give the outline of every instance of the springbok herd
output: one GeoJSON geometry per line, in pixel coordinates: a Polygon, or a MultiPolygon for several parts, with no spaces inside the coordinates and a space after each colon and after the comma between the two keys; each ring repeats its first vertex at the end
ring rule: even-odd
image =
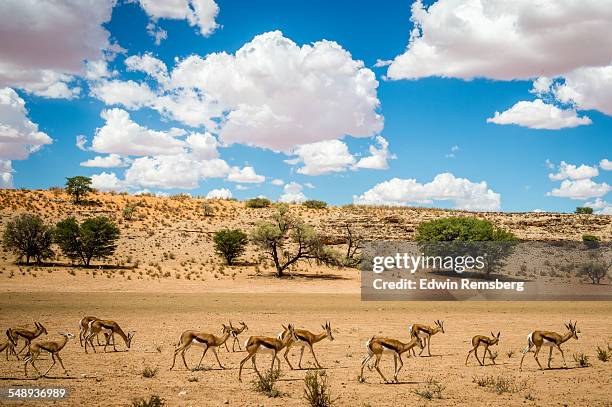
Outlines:
{"type": "MultiPolygon", "coordinates": [[[[5,351],[7,361],[10,354],[20,360],[19,356],[25,349],[24,364],[24,372],[27,378],[27,368],[30,364],[42,378],[46,376],[58,360],[66,375],[68,373],[59,354],[74,334],[61,332],[62,339],[56,341],[44,340],[33,341],[48,331],[42,324],[35,322],[35,330],[19,328],[9,328],[6,332],[7,340],[0,343],[0,352],[5,351]],[[41,353],[50,353],[53,362],[43,375],[34,364],[41,353]],[[14,350],[22,339],[24,343],[19,351],[14,350]]],[[[313,346],[326,338],[334,340],[331,324],[327,321],[322,327],[323,331],[318,334],[288,324],[277,337],[255,336],[249,337],[244,346],[247,354],[240,362],[238,376],[240,382],[243,365],[250,360],[257,375],[262,377],[256,365],[256,357],[258,353],[268,353],[272,354],[271,373],[277,361],[279,370],[281,362],[277,354],[284,349],[283,356],[290,368],[295,369],[287,356],[293,345],[301,348],[298,366],[300,370],[305,347],[308,348],[318,369],[322,368],[316,357],[313,346]]],[[[406,342],[385,337],[372,336],[366,343],[367,353],[362,361],[358,381],[365,382],[363,372],[369,361],[375,359],[369,369],[377,371],[385,382],[389,382],[378,367],[383,353],[392,353],[394,360],[394,370],[393,381],[398,382],[398,375],[403,366],[402,355],[409,351],[416,357],[415,347],[420,348],[419,357],[426,347],[429,357],[431,337],[440,332],[445,333],[443,321],[436,320],[433,327],[422,324],[409,325],[410,340],[406,342]]],[[[191,330],[184,331],[180,336],[174,352],[171,370],[175,367],[176,357],[180,354],[185,368],[189,370],[184,353],[193,345],[204,348],[197,368],[210,348],[220,368],[224,369],[216,350],[223,345],[229,353],[228,338],[232,338],[232,352],[242,349],[238,337],[249,328],[244,322],[240,322],[240,327],[234,327],[230,321],[229,325],[223,324],[220,336],[210,333],[191,330]]],[[[86,315],[79,323],[79,343],[88,354],[88,346],[96,353],[95,341],[106,350],[109,345],[116,351],[115,335],[120,337],[129,350],[135,333],[131,331],[127,335],[117,322],[86,315]],[[100,343],[100,332],[104,337],[104,345],[100,343]]],[[[521,370],[525,355],[535,347],[534,357],[539,367],[543,369],[538,359],[538,354],[543,346],[549,348],[548,369],[550,366],[553,348],[557,349],[562,355],[564,368],[566,364],[561,345],[571,338],[578,339],[578,330],[575,323],[570,322],[565,324],[566,332],[562,334],[554,332],[537,330],[530,333],[519,365],[521,370]]],[[[500,332],[489,337],[482,335],[474,336],[471,341],[472,347],[467,354],[466,365],[472,352],[480,365],[484,366],[487,353],[494,365],[496,360],[489,347],[499,344],[500,332]],[[481,360],[478,356],[479,347],[485,348],[481,360]]]]}

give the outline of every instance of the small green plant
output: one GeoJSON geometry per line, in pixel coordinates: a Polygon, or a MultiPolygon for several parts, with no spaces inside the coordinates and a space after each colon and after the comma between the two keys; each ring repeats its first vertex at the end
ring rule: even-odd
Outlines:
{"type": "Polygon", "coordinates": [[[427,386],[424,390],[414,390],[414,393],[420,397],[427,400],[438,399],[443,399],[442,392],[445,388],[442,384],[433,378],[429,378],[427,386]]]}
{"type": "Polygon", "coordinates": [[[508,358],[512,358],[515,352],[513,351],[515,350],[510,350],[506,352],[506,353],[508,357],[508,358]]]}
{"type": "Polygon", "coordinates": [[[253,198],[246,201],[245,204],[247,208],[254,208],[256,209],[269,207],[271,205],[271,201],[269,199],[265,198],[257,197],[259,198],[253,198]]]}
{"type": "Polygon", "coordinates": [[[607,350],[602,348],[598,346],[597,349],[597,359],[603,362],[607,362],[610,358],[610,354],[607,350]]]}
{"type": "Polygon", "coordinates": [[[474,377],[472,381],[478,385],[478,386],[483,387],[490,391],[494,392],[498,394],[509,393],[514,393],[518,392],[524,388],[526,384],[517,384],[515,378],[507,377],[499,375],[501,376],[492,376],[474,377]]]}
{"type": "Polygon", "coordinates": [[[325,371],[313,371],[306,374],[304,381],[305,386],[304,391],[304,397],[309,405],[312,407],[330,407],[334,405],[336,400],[332,397],[327,375],[325,371]]]}
{"type": "Polygon", "coordinates": [[[198,382],[199,379],[197,378],[199,377],[191,376],[187,378],[188,382],[198,382]]]}
{"type": "Polygon", "coordinates": [[[258,392],[266,395],[269,397],[281,397],[285,394],[275,388],[276,383],[280,376],[280,370],[273,370],[269,371],[263,376],[259,375],[252,381],[253,389],[258,392]]]}
{"type": "Polygon", "coordinates": [[[317,200],[307,200],[302,203],[302,205],[309,209],[324,209],[327,207],[327,203],[323,201],[317,200]]]}
{"type": "Polygon", "coordinates": [[[151,395],[148,401],[144,398],[134,400],[130,406],[133,407],[162,407],[166,405],[164,399],[157,395],[151,395]]]}
{"type": "Polygon", "coordinates": [[[582,235],[582,240],[585,242],[599,242],[600,240],[600,238],[594,235],[593,235],[586,234],[582,235]]]}
{"type": "Polygon", "coordinates": [[[577,207],[575,211],[576,214],[592,214],[593,212],[593,208],[589,207],[577,207]]]}
{"type": "Polygon", "coordinates": [[[581,354],[573,354],[573,358],[579,367],[588,367],[592,365],[589,362],[589,357],[583,353],[579,353],[581,354]]]}
{"type": "Polygon", "coordinates": [[[213,206],[207,203],[203,203],[202,206],[203,215],[207,217],[211,217],[214,216],[214,210],[213,206]]]}
{"type": "Polygon", "coordinates": [[[156,376],[159,370],[157,367],[153,368],[147,366],[143,369],[142,374],[142,376],[145,378],[152,378],[156,376]]]}

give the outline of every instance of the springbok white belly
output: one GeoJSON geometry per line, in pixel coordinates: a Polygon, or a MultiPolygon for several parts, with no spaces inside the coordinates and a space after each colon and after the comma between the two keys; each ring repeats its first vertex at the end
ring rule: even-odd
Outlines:
{"type": "Polygon", "coordinates": [[[257,351],[256,353],[263,354],[272,354],[274,353],[274,349],[265,347],[264,346],[260,346],[257,351]]]}
{"type": "Polygon", "coordinates": [[[201,347],[206,347],[208,346],[206,342],[199,341],[197,338],[193,338],[191,342],[191,345],[201,347]]]}
{"type": "Polygon", "coordinates": [[[417,336],[420,338],[424,338],[429,337],[429,334],[423,331],[418,331],[417,336]]]}
{"type": "Polygon", "coordinates": [[[552,347],[557,345],[553,342],[546,339],[543,339],[542,346],[548,347],[552,347]]]}

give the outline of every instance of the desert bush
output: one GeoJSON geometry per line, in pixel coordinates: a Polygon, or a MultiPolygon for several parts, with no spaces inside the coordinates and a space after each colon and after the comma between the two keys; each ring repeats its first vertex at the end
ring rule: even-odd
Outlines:
{"type": "Polygon", "coordinates": [[[578,214],[592,214],[593,212],[593,208],[589,207],[578,207],[575,209],[575,213],[578,214]]]}
{"type": "Polygon", "coordinates": [[[579,367],[588,367],[592,365],[589,362],[589,357],[583,353],[576,354],[576,353],[572,355],[575,362],[576,362],[579,367]]]}
{"type": "Polygon", "coordinates": [[[213,206],[207,203],[203,203],[202,206],[203,215],[207,217],[211,217],[214,216],[214,210],[213,206]]]}
{"type": "Polygon", "coordinates": [[[132,220],[133,218],[133,216],[137,208],[137,204],[129,204],[125,206],[123,210],[123,218],[126,220],[132,220]]]}
{"type": "Polygon", "coordinates": [[[54,239],[66,257],[75,260],[79,260],[84,266],[89,266],[92,259],[96,258],[100,259],[108,257],[112,255],[116,248],[116,242],[119,237],[119,230],[115,224],[109,219],[105,217],[99,217],[86,219],[79,225],[75,218],[71,217],[61,221],[57,224],[54,233],[54,239]]]}
{"type": "Polygon", "coordinates": [[[334,405],[336,400],[331,396],[331,389],[328,381],[328,377],[325,371],[311,371],[306,374],[304,381],[304,397],[310,407],[330,407],[334,405]]]}
{"type": "Polygon", "coordinates": [[[418,396],[427,400],[436,399],[443,399],[442,393],[445,388],[441,383],[435,380],[430,378],[428,379],[428,383],[427,387],[423,390],[414,390],[414,393],[418,396]]]}
{"type": "Polygon", "coordinates": [[[149,399],[150,400],[143,399],[145,398],[138,399],[133,401],[130,407],[162,407],[166,405],[164,399],[157,395],[151,395],[149,399]]]}
{"type": "Polygon", "coordinates": [[[245,204],[247,208],[265,208],[270,206],[271,205],[271,201],[269,199],[265,198],[257,197],[259,198],[253,198],[246,201],[245,204]]]}
{"type": "Polygon", "coordinates": [[[279,205],[276,212],[269,221],[259,222],[251,232],[250,237],[251,241],[263,251],[267,257],[271,259],[276,269],[276,277],[283,277],[285,269],[302,260],[313,260],[320,264],[333,265],[339,264],[335,254],[323,244],[321,238],[312,227],[306,224],[298,217],[290,215],[288,205],[279,205]]]}
{"type": "Polygon", "coordinates": [[[234,261],[244,253],[248,240],[248,235],[239,229],[223,229],[214,233],[213,239],[214,243],[215,251],[217,254],[225,259],[228,265],[232,265],[234,261]]]}
{"type": "Polygon", "coordinates": [[[579,272],[582,275],[590,279],[592,284],[600,284],[602,279],[606,277],[608,271],[608,267],[605,264],[591,261],[584,264],[580,267],[579,272]]]}
{"type": "Polygon", "coordinates": [[[597,359],[603,362],[607,362],[610,358],[610,354],[607,350],[602,348],[598,346],[597,349],[597,359]]]}
{"type": "Polygon", "coordinates": [[[481,256],[485,258],[485,266],[484,270],[487,275],[499,267],[503,266],[507,257],[512,253],[514,244],[517,240],[516,236],[512,233],[496,227],[492,222],[472,217],[450,217],[435,219],[431,221],[421,223],[418,227],[415,239],[427,256],[471,256],[475,258],[481,256]]]}
{"type": "Polygon", "coordinates": [[[88,177],[82,176],[76,176],[74,177],[66,178],[66,186],[65,191],[74,198],[74,203],[77,204],[81,203],[82,198],[86,197],[89,193],[93,192],[93,188],[91,187],[92,179],[88,177]]]}
{"type": "Polygon", "coordinates": [[[582,240],[585,242],[598,242],[600,241],[599,237],[593,235],[585,234],[583,235],[582,236],[582,240]]]}
{"type": "Polygon", "coordinates": [[[473,382],[477,384],[478,386],[483,387],[498,394],[507,393],[515,393],[520,391],[526,386],[523,384],[517,384],[515,378],[503,376],[493,376],[489,375],[487,376],[477,377],[473,378],[473,382]]]}
{"type": "Polygon", "coordinates": [[[323,201],[319,200],[306,200],[301,204],[307,208],[312,209],[324,209],[327,207],[327,203],[323,201]]]}
{"type": "Polygon", "coordinates": [[[157,367],[153,368],[147,366],[143,369],[142,374],[142,376],[145,378],[152,378],[156,376],[159,370],[157,367]]]}
{"type": "Polygon", "coordinates": [[[282,392],[275,388],[276,383],[280,377],[280,370],[276,370],[272,369],[271,371],[267,371],[263,376],[257,375],[257,377],[252,381],[253,389],[258,392],[266,395],[269,397],[280,397],[284,395],[282,392]]]}
{"type": "Polygon", "coordinates": [[[52,239],[52,228],[44,224],[42,220],[39,216],[30,214],[22,214],[8,222],[5,227],[2,239],[2,243],[5,248],[18,256],[18,261],[26,260],[26,264],[30,264],[30,259],[34,258],[39,263],[43,260],[54,255],[51,249],[52,239]]]}

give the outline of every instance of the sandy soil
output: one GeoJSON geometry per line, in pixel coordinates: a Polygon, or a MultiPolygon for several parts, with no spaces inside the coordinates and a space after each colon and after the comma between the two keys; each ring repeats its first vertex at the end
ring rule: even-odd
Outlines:
{"type": "MultiPolygon", "coordinates": [[[[133,398],[159,394],[171,405],[191,406],[210,405],[272,406],[303,405],[303,381],[306,371],[290,371],[284,361],[278,388],[287,395],[280,398],[269,398],[253,391],[250,382],[254,376],[252,369],[243,370],[243,384],[237,381],[239,360],[245,356],[245,352],[227,353],[224,349],[218,353],[227,370],[218,370],[213,355],[207,355],[203,364],[213,370],[192,372],[179,365],[169,372],[174,345],[183,329],[199,329],[219,332],[221,322],[244,320],[250,328],[240,341],[245,341],[248,335],[276,335],[287,322],[319,332],[322,321],[331,320],[335,338],[333,342],[326,340],[314,346],[318,357],[330,376],[333,394],[341,406],[448,405],[605,405],[611,402],[609,391],[612,377],[612,362],[603,363],[595,358],[595,348],[612,343],[612,303],[487,303],[467,302],[361,303],[357,295],[309,294],[221,294],[49,293],[8,293],[0,295],[0,325],[3,329],[17,322],[28,323],[39,320],[49,329],[49,337],[57,337],[57,332],[67,330],[77,334],[78,319],[87,313],[117,320],[126,330],[137,330],[134,342],[129,352],[86,354],[77,342],[70,342],[61,354],[71,376],[64,378],[60,369],[53,370],[50,379],[24,380],[22,363],[14,361],[0,363],[2,385],[68,386],[72,392],[68,405],[126,405],[133,398]],[[361,359],[365,352],[364,344],[373,334],[407,339],[407,324],[419,321],[430,323],[435,319],[444,319],[446,333],[434,336],[432,340],[433,357],[405,358],[405,368],[400,374],[401,384],[383,385],[375,371],[365,371],[367,383],[359,384],[357,378],[361,359]],[[579,341],[571,340],[563,345],[570,368],[539,371],[531,353],[526,357],[523,372],[519,372],[520,350],[525,345],[527,333],[535,328],[562,331],[564,322],[570,319],[577,320],[581,332],[579,341]],[[464,362],[472,334],[488,334],[491,330],[502,331],[497,366],[479,367],[472,358],[466,368],[464,362]],[[497,394],[473,384],[473,377],[502,376],[513,381],[520,389],[514,393],[497,394]],[[429,378],[445,386],[440,400],[426,401],[413,392],[427,389],[429,378]],[[577,369],[571,355],[575,353],[586,353],[593,366],[577,369]],[[160,369],[155,378],[143,378],[141,372],[146,366],[160,369]],[[515,353],[510,359],[506,353],[511,350],[515,353]]],[[[200,350],[193,348],[188,353],[187,362],[193,367],[199,358],[200,350]]],[[[390,377],[392,370],[392,359],[386,355],[382,363],[383,372],[390,377]]],[[[259,356],[259,365],[262,370],[269,366],[270,356],[259,356]]],[[[561,366],[561,356],[555,353],[552,367],[561,366]]],[[[312,367],[312,358],[305,354],[305,366],[312,367]]],[[[48,359],[39,362],[41,369],[51,363],[48,359]]],[[[291,360],[296,360],[299,352],[294,348],[291,360]]]]}

